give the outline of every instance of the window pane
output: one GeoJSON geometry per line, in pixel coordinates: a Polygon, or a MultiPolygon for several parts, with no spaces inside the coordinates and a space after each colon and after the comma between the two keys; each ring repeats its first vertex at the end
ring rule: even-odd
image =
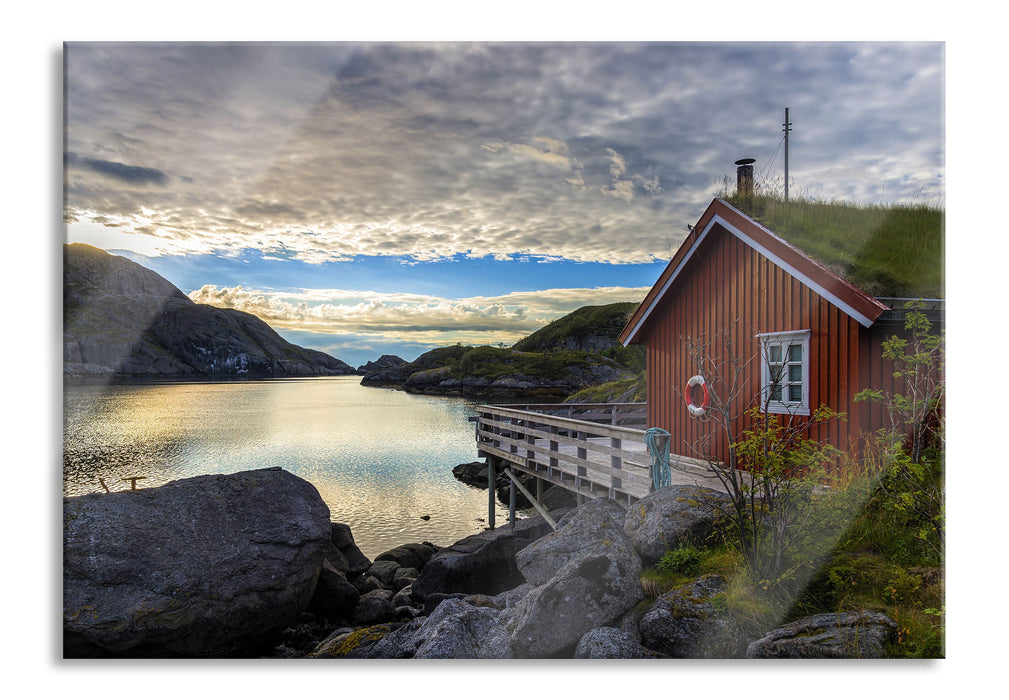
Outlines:
{"type": "Polygon", "coordinates": [[[771,384],[779,383],[783,379],[784,369],[784,365],[775,365],[773,364],[769,366],[769,375],[771,384]]]}
{"type": "Polygon", "coordinates": [[[802,362],[802,345],[794,344],[788,347],[788,362],[802,362]]]}
{"type": "Polygon", "coordinates": [[[802,366],[797,364],[793,364],[788,366],[788,382],[802,382],[802,366]]]}
{"type": "Polygon", "coordinates": [[[772,401],[782,402],[782,389],[780,385],[777,385],[771,388],[770,397],[772,401]]]}
{"type": "Polygon", "coordinates": [[[802,385],[791,385],[788,387],[789,399],[790,402],[802,402],[802,385]]]}
{"type": "Polygon", "coordinates": [[[781,360],[781,345],[770,345],[769,348],[769,361],[773,363],[779,363],[781,360]]]}

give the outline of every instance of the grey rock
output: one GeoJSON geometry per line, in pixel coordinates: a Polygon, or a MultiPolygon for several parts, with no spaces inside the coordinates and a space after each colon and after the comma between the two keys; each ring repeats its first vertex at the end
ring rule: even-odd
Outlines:
{"type": "Polygon", "coordinates": [[[511,638],[500,621],[498,611],[492,608],[472,605],[460,600],[451,599],[443,602],[419,629],[415,639],[418,648],[413,658],[446,659],[504,659],[513,657],[511,638]]]}
{"type": "Polygon", "coordinates": [[[331,526],[331,547],[327,549],[327,557],[334,566],[345,574],[349,580],[365,572],[371,567],[372,563],[361,551],[356,545],[350,528],[347,524],[333,522],[331,526]],[[339,553],[338,557],[333,554],[334,551],[339,553]]]}
{"type": "Polygon", "coordinates": [[[368,599],[375,598],[391,602],[393,598],[394,594],[391,590],[380,588],[368,592],[362,595],[360,599],[370,598],[368,599]]]}
{"type": "Polygon", "coordinates": [[[594,628],[607,625],[622,615],[644,597],[639,580],[640,564],[635,553],[632,560],[625,557],[612,559],[602,553],[573,560],[566,564],[547,583],[534,588],[502,613],[501,618],[512,637],[512,643],[517,656],[534,658],[555,656],[574,646],[586,632],[594,628]]]}
{"type": "Polygon", "coordinates": [[[369,649],[362,650],[361,658],[385,659],[404,659],[413,658],[416,653],[418,644],[417,639],[418,632],[428,619],[426,617],[415,617],[383,637],[369,649]]]}
{"type": "Polygon", "coordinates": [[[577,498],[573,493],[562,487],[554,485],[546,489],[543,493],[542,503],[549,512],[562,511],[566,512],[573,509],[577,506],[577,498]]]}
{"type": "Polygon", "coordinates": [[[591,556],[599,555],[626,560],[629,567],[640,566],[639,559],[623,529],[625,510],[614,500],[607,498],[599,498],[588,502],[564,515],[558,522],[558,529],[543,536],[520,551],[516,556],[516,563],[525,580],[535,585],[540,585],[551,579],[565,564],[591,556]]]}
{"type": "Polygon", "coordinates": [[[395,613],[396,619],[411,619],[419,617],[423,614],[423,611],[419,608],[407,605],[400,606],[395,606],[395,613]]]}
{"type": "Polygon", "coordinates": [[[865,611],[850,611],[841,613],[825,613],[812,616],[781,626],[749,644],[746,654],[747,658],[846,658],[861,659],[882,657],[885,645],[896,636],[897,626],[892,619],[881,613],[865,611]]]}
{"type": "Polygon", "coordinates": [[[424,601],[423,614],[427,616],[431,615],[444,600],[451,599],[464,599],[469,594],[463,593],[434,593],[427,596],[424,601]]]}
{"type": "Polygon", "coordinates": [[[277,467],[225,475],[198,476],[157,487],[63,499],[63,624],[65,656],[104,655],[222,656],[235,653],[235,646],[296,623],[298,615],[308,606],[316,587],[330,530],[329,510],[313,485],[277,467]]]}
{"type": "Polygon", "coordinates": [[[350,581],[355,588],[363,595],[374,590],[384,588],[381,582],[377,577],[370,575],[360,575],[350,581]]]}
{"type": "Polygon", "coordinates": [[[456,465],[453,469],[453,474],[456,479],[468,485],[481,488],[487,488],[489,481],[489,468],[486,462],[482,461],[475,461],[456,465]]]}
{"type": "Polygon", "coordinates": [[[371,576],[377,579],[381,583],[383,587],[391,587],[396,573],[401,567],[394,561],[375,561],[367,571],[366,576],[371,576]]]}
{"type": "Polygon", "coordinates": [[[732,506],[726,494],[712,489],[690,485],[676,485],[662,488],[633,503],[627,512],[624,527],[646,566],[654,565],[666,551],[685,544],[702,544],[715,530],[716,524],[723,516],[719,508],[727,509],[732,506]]]}
{"type": "Polygon", "coordinates": [[[511,589],[525,581],[514,560],[517,552],[552,529],[541,516],[518,520],[514,529],[508,526],[475,534],[441,550],[430,559],[412,586],[413,595],[420,602],[435,593],[484,593],[492,595],[511,589]]]}
{"type": "Polygon", "coordinates": [[[648,612],[642,617],[639,625],[643,644],[653,650],[674,658],[740,658],[745,654],[747,642],[742,629],[716,605],[715,598],[725,589],[726,581],[717,575],[706,575],[694,582],[674,589],[657,598],[648,612]]]}
{"type": "Polygon", "coordinates": [[[531,584],[526,582],[513,589],[500,593],[494,596],[495,606],[501,609],[512,607],[520,600],[530,593],[535,587],[531,584]]]}
{"type": "Polygon", "coordinates": [[[575,650],[573,659],[629,659],[662,658],[662,655],[642,646],[637,639],[629,633],[613,627],[600,627],[589,631],[581,638],[575,650]]]}
{"type": "Polygon", "coordinates": [[[351,620],[355,626],[372,626],[394,620],[396,616],[395,608],[389,599],[374,594],[380,591],[374,591],[363,594],[351,620]]]}
{"type": "Polygon", "coordinates": [[[558,522],[558,529],[522,549],[516,558],[520,571],[533,588],[521,598],[511,598],[502,619],[512,635],[513,644],[517,654],[532,657],[553,656],[575,645],[588,630],[608,624],[620,617],[640,601],[644,596],[639,579],[641,562],[623,528],[625,510],[612,499],[601,498],[588,502],[564,515],[558,522]]]}
{"type": "Polygon", "coordinates": [[[362,627],[349,632],[338,630],[321,642],[312,652],[308,654],[306,658],[349,658],[353,659],[370,658],[396,658],[375,654],[375,647],[387,637],[395,633],[403,627],[403,623],[384,623],[362,627]]]}
{"type": "Polygon", "coordinates": [[[350,618],[361,597],[359,591],[351,584],[347,580],[344,574],[331,565],[329,561],[324,561],[320,573],[316,587],[309,605],[308,610],[328,620],[340,620],[350,618]]]}
{"type": "Polygon", "coordinates": [[[392,585],[392,591],[398,591],[410,585],[419,577],[420,573],[416,568],[398,568],[393,576],[392,585]]]}
{"type": "Polygon", "coordinates": [[[408,585],[396,592],[392,599],[393,605],[397,607],[404,606],[413,606],[417,603],[412,594],[412,586],[408,585]]]}
{"type": "Polygon", "coordinates": [[[413,543],[402,545],[378,555],[375,559],[376,562],[385,561],[394,561],[401,567],[422,570],[431,557],[438,552],[441,548],[429,542],[413,543]]]}

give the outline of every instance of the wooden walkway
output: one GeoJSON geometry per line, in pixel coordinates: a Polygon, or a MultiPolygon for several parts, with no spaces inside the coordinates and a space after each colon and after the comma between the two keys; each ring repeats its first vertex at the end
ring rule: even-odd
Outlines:
{"type": "MultiPolygon", "coordinates": [[[[646,403],[622,404],[532,404],[499,406],[480,405],[475,420],[479,456],[487,458],[491,468],[505,467],[537,477],[537,500],[541,500],[543,483],[555,484],[575,493],[580,499],[607,496],[627,506],[652,492],[651,459],[645,443],[646,403]]],[[[671,453],[673,482],[720,488],[720,484],[704,462],[671,453]]]]}

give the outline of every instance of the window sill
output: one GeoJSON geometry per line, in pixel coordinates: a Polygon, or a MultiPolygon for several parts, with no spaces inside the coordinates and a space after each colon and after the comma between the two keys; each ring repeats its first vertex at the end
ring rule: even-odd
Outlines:
{"type": "Polygon", "coordinates": [[[810,409],[806,406],[779,404],[772,403],[766,406],[761,405],[761,411],[772,414],[810,416],[810,409]]]}

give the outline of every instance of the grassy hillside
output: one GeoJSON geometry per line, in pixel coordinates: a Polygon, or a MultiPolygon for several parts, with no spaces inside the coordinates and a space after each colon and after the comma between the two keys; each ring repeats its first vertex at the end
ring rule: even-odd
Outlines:
{"type": "Polygon", "coordinates": [[[840,202],[826,202],[792,198],[786,203],[782,198],[757,194],[749,197],[728,195],[724,199],[805,253],[869,294],[885,297],[944,298],[944,209],[928,206],[861,206],[840,202]]]}
{"type": "Polygon", "coordinates": [[[512,349],[521,352],[547,352],[563,350],[571,350],[596,353],[613,360],[621,366],[635,373],[643,371],[645,364],[645,348],[641,346],[623,347],[617,339],[626,322],[638,306],[638,302],[621,302],[607,305],[582,307],[551,323],[516,343],[512,349]]]}

